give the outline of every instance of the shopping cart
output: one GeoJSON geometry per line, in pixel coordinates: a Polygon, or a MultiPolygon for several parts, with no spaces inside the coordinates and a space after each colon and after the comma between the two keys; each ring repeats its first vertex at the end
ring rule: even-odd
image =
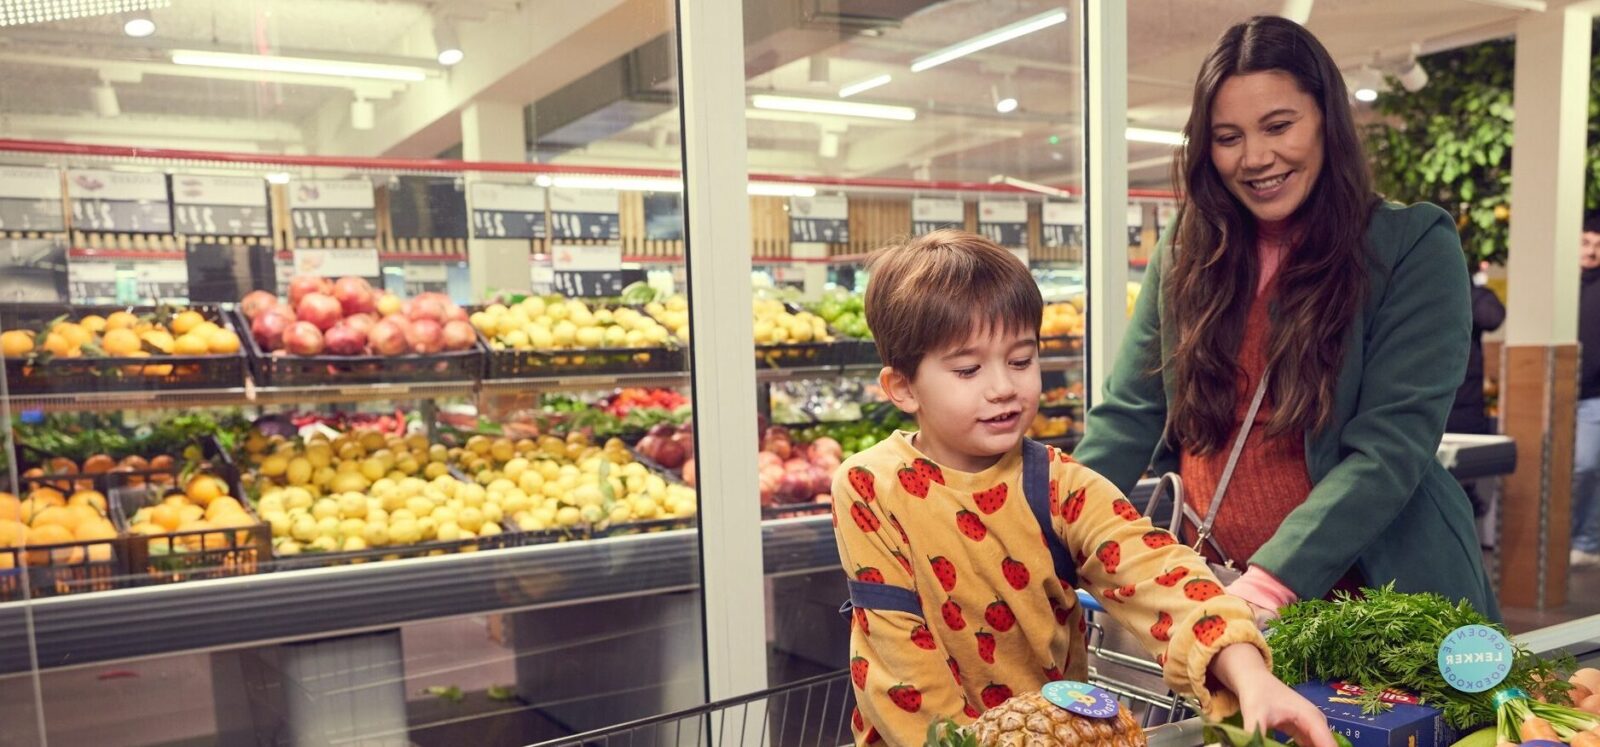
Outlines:
{"type": "MultiPolygon", "coordinates": [[[[535,747],[775,747],[839,747],[853,742],[850,728],[854,699],[848,669],[804,679],[736,698],[538,743],[535,747]]],[[[1078,595],[1089,619],[1090,681],[1119,697],[1146,729],[1178,722],[1193,714],[1191,705],[1162,685],[1162,670],[1119,628],[1106,626],[1098,618],[1105,609],[1084,592],[1078,595]]]]}

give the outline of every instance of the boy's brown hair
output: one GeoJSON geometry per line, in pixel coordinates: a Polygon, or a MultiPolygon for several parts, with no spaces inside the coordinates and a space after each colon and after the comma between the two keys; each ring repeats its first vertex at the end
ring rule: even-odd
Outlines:
{"type": "Polygon", "coordinates": [[[1038,334],[1042,324],[1043,296],[1027,268],[1013,253],[974,233],[944,228],[874,252],[868,263],[870,275],[864,304],[867,323],[873,334],[879,355],[885,364],[911,378],[925,354],[961,343],[976,332],[993,333],[1026,330],[1038,334]]]}

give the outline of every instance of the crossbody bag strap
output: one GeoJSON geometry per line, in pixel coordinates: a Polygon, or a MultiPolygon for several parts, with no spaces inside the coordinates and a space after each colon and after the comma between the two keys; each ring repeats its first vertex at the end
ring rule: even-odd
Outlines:
{"type": "Polygon", "coordinates": [[[1195,547],[1209,540],[1224,497],[1246,442],[1266,393],[1270,374],[1263,373],[1246,416],[1243,422],[1213,496],[1205,517],[1198,527],[1195,547]]]}

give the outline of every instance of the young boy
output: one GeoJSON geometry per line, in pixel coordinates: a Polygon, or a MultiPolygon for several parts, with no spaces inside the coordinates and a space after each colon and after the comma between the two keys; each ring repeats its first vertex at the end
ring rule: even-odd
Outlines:
{"type": "MultiPolygon", "coordinates": [[[[859,711],[852,718],[857,744],[921,745],[930,721],[945,718],[968,724],[983,711],[1057,679],[1087,680],[1085,625],[1071,582],[1058,579],[1048,544],[1023,492],[1022,441],[1037,409],[1041,383],[1037,359],[1043,300],[1027,268],[1006,250],[972,233],[944,229],[880,252],[873,260],[864,310],[884,363],[879,380],[888,398],[918,421],[917,433],[899,433],[846,461],[836,473],[833,489],[837,542],[845,572],[860,583],[852,624],[850,663],[859,711]]],[[[1270,654],[1245,602],[1225,595],[1200,556],[1151,524],[1108,482],[1052,448],[1048,454],[1051,528],[1076,562],[1078,581],[1163,664],[1169,685],[1198,699],[1208,714],[1222,718],[1242,708],[1246,724],[1280,729],[1311,747],[1333,747],[1326,722],[1318,710],[1272,676],[1265,660],[1270,654]]]]}

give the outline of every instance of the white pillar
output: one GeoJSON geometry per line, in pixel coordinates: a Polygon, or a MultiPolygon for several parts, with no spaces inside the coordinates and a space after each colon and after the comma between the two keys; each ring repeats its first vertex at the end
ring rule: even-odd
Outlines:
{"type": "Polygon", "coordinates": [[[757,439],[755,363],[752,353],[751,220],[749,209],[742,5],[739,0],[679,0],[687,239],[695,415],[709,696],[716,700],[764,689],[767,683],[763,556],[755,454],[757,439]]]}
{"type": "Polygon", "coordinates": [[[1128,183],[1126,129],[1127,107],[1127,8],[1122,0],[1085,0],[1085,29],[1087,109],[1086,199],[1088,212],[1088,285],[1090,310],[1088,358],[1089,378],[1086,395],[1091,405],[1096,401],[1108,379],[1126,327],[1127,237],[1128,183]]]}
{"type": "Polygon", "coordinates": [[[1566,345],[1576,341],[1580,228],[1582,220],[1590,70],[1590,38],[1594,16],[1583,9],[1568,7],[1523,15],[1517,24],[1514,105],[1516,113],[1513,136],[1510,240],[1508,270],[1508,298],[1514,312],[1507,316],[1507,345],[1566,345]]]}
{"type": "MultiPolygon", "coordinates": [[[[463,159],[469,161],[510,162],[520,163],[526,160],[526,134],[522,106],[514,103],[484,100],[468,104],[461,112],[463,159]]],[[[468,238],[468,256],[473,298],[482,299],[491,291],[526,291],[531,287],[528,242],[519,240],[468,238]]],[[[468,177],[473,180],[505,180],[509,176],[497,174],[475,174],[468,177]]],[[[514,180],[527,181],[527,175],[510,175],[514,180]]]]}

